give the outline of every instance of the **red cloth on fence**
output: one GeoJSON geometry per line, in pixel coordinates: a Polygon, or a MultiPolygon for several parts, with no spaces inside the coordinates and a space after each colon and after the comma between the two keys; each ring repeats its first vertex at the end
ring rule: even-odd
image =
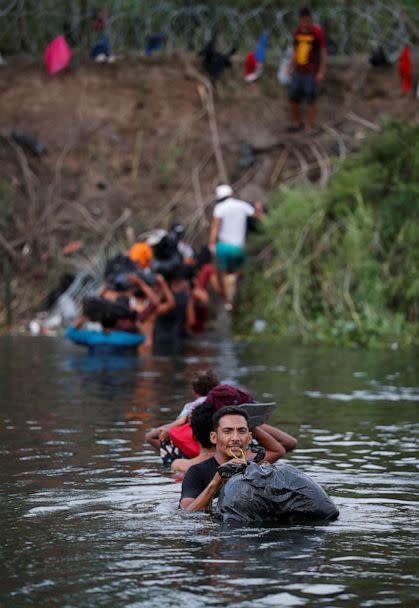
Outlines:
{"type": "Polygon", "coordinates": [[[187,457],[192,458],[196,457],[200,452],[200,446],[197,441],[194,440],[192,436],[192,430],[189,423],[179,426],[171,428],[169,432],[169,437],[172,443],[182,451],[187,457]]]}
{"type": "Polygon", "coordinates": [[[245,59],[244,68],[244,72],[246,77],[250,75],[255,73],[257,68],[257,64],[256,57],[254,52],[249,52],[246,57],[245,59]]]}
{"type": "Polygon", "coordinates": [[[412,65],[410,49],[408,46],[405,46],[400,56],[399,61],[399,71],[402,81],[402,92],[406,95],[409,91],[412,85],[412,65]]]}
{"type": "Polygon", "coordinates": [[[67,43],[63,35],[61,35],[54,39],[47,47],[44,53],[44,59],[46,66],[49,75],[54,75],[69,65],[72,56],[72,52],[67,43]]]}

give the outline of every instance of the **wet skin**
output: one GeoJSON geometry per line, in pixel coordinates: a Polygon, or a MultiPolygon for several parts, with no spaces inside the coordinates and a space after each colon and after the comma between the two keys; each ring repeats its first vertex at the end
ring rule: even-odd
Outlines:
{"type": "MultiPolygon", "coordinates": [[[[211,432],[210,438],[212,443],[216,446],[215,458],[220,465],[224,464],[230,461],[236,462],[243,459],[244,453],[252,439],[252,435],[249,430],[246,418],[239,415],[225,415],[220,419],[219,424],[216,430],[211,432]]],[[[201,493],[197,498],[185,498],[181,500],[181,506],[184,510],[193,512],[207,509],[211,504],[212,500],[223,482],[218,472],[217,472],[211,482],[201,493]]]]}
{"type": "Polygon", "coordinates": [[[210,436],[211,442],[216,445],[216,459],[221,464],[231,460],[232,456],[242,458],[244,452],[247,448],[252,438],[246,419],[242,416],[238,415],[226,415],[221,418],[217,430],[212,432],[210,436]]]}

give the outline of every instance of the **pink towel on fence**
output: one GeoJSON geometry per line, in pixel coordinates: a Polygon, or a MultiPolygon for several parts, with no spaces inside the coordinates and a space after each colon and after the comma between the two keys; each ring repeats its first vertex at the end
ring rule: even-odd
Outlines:
{"type": "Polygon", "coordinates": [[[49,44],[44,53],[44,59],[46,66],[49,75],[54,75],[69,65],[72,56],[72,52],[67,43],[63,35],[60,35],[49,44]]]}

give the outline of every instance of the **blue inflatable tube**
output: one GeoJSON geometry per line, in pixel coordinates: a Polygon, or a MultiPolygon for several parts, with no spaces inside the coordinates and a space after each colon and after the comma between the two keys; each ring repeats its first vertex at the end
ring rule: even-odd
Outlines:
{"type": "Polygon", "coordinates": [[[88,347],[90,353],[95,354],[116,354],[128,351],[133,351],[147,339],[144,335],[115,330],[106,333],[102,331],[95,331],[84,329],[78,329],[70,326],[66,331],[66,336],[76,344],[88,347]]]}

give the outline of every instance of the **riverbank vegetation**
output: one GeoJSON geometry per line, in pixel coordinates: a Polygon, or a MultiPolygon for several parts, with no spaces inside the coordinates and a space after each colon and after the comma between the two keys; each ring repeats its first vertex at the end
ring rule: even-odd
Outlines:
{"type": "Polygon", "coordinates": [[[263,319],[266,324],[265,333],[344,345],[363,345],[368,346],[418,343],[419,289],[419,182],[419,127],[392,121],[387,123],[382,131],[373,135],[359,153],[345,161],[336,172],[325,190],[313,185],[280,188],[269,196],[269,212],[262,231],[250,240],[250,262],[241,286],[239,305],[235,323],[238,334],[254,332],[265,324],[254,324],[255,319],[263,319]]]}

